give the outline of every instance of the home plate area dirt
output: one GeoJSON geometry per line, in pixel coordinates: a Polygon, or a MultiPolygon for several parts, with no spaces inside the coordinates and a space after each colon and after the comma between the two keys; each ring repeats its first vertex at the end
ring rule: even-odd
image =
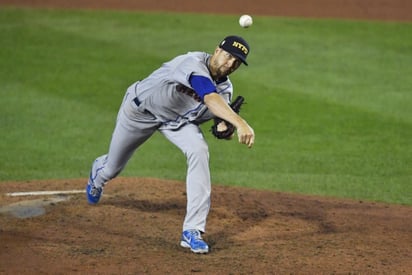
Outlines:
{"type": "MultiPolygon", "coordinates": [[[[197,255],[179,246],[180,234],[186,205],[185,186],[183,182],[154,179],[121,177],[110,182],[100,203],[95,206],[87,205],[83,191],[87,179],[14,182],[0,182],[0,274],[236,274],[412,274],[412,208],[406,206],[290,194],[214,185],[212,195],[212,206],[204,239],[210,244],[211,252],[205,255],[197,255]],[[80,191],[70,194],[11,196],[7,193],[31,191],[80,191]]],[[[186,0],[164,1],[123,1],[107,0],[103,1],[59,0],[0,0],[0,4],[26,5],[67,8],[108,8],[202,12],[242,13],[305,16],[340,17],[389,20],[411,20],[411,2],[400,0],[347,0],[274,1],[268,0],[246,1],[238,0],[216,1],[190,1],[186,0]]]]}
{"type": "Polygon", "coordinates": [[[186,205],[185,186],[184,182],[142,178],[137,179],[120,177],[110,182],[100,203],[95,206],[87,205],[84,193],[55,195],[8,196],[12,192],[71,190],[84,190],[85,179],[17,182],[1,182],[0,187],[0,274],[66,274],[71,273],[94,274],[333,274],[412,274],[412,208],[405,206],[327,198],[255,190],[245,188],[213,186],[212,206],[204,239],[211,245],[211,253],[204,255],[197,255],[178,245],[186,205]],[[35,205],[45,210],[43,214],[21,217],[11,210],[19,201],[22,206],[35,205]]]}

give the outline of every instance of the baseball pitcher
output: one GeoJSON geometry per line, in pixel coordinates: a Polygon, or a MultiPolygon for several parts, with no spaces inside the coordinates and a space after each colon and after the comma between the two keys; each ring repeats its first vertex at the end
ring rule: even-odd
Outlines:
{"type": "Polygon", "coordinates": [[[212,54],[201,52],[191,52],[178,56],[167,62],[144,79],[135,82],[127,89],[118,113],[116,124],[107,153],[97,158],[93,163],[86,188],[87,200],[90,204],[97,204],[108,181],[116,177],[124,168],[136,149],[152,136],[157,131],[180,149],[187,158],[187,176],[186,180],[187,200],[187,210],[183,225],[180,246],[191,249],[194,253],[209,253],[209,245],[201,238],[206,229],[206,221],[210,207],[211,181],[209,166],[209,149],[199,125],[211,119],[216,119],[211,131],[217,138],[230,139],[236,131],[239,143],[247,145],[250,149],[254,143],[255,135],[253,130],[248,124],[238,113],[243,101],[242,96],[232,101],[233,89],[229,75],[239,68],[242,63],[248,66],[246,59],[250,50],[248,43],[242,38],[238,36],[227,36],[218,45],[212,54]]]}

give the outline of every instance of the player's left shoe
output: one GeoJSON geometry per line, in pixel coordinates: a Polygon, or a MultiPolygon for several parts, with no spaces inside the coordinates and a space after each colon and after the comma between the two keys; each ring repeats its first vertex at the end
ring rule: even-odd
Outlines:
{"type": "Polygon", "coordinates": [[[183,231],[181,240],[180,244],[181,246],[186,248],[190,248],[192,252],[197,253],[207,253],[209,252],[209,248],[206,242],[202,239],[201,234],[199,230],[187,230],[183,231]]]}

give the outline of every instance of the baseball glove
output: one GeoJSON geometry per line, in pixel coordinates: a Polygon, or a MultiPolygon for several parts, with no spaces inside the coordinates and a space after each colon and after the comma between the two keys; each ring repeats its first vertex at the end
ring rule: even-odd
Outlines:
{"type": "MultiPolygon", "coordinates": [[[[211,128],[211,131],[214,136],[219,139],[231,139],[234,133],[235,129],[234,125],[233,125],[229,122],[217,117],[215,118],[214,119],[214,123],[211,128]],[[223,130],[219,129],[222,127],[221,123],[224,122],[226,126],[227,127],[223,130]]],[[[244,97],[240,96],[238,96],[230,105],[230,106],[234,112],[239,113],[241,107],[244,102],[244,97]]]]}

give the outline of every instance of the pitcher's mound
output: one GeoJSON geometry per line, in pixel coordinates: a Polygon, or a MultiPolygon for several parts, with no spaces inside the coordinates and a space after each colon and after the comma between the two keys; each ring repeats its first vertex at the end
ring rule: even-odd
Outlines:
{"type": "Polygon", "coordinates": [[[411,256],[412,230],[412,211],[411,207],[345,200],[337,200],[232,187],[213,186],[212,203],[205,239],[212,249],[208,255],[196,255],[178,245],[186,206],[185,186],[183,182],[148,179],[119,178],[109,183],[99,204],[95,206],[87,205],[84,193],[22,196],[8,196],[7,193],[16,192],[84,189],[86,179],[31,182],[4,182],[0,184],[0,246],[0,273],[12,274],[65,273],[143,274],[188,274],[193,272],[208,274],[317,274],[321,273],[334,274],[402,274],[412,270],[411,256]],[[18,205],[22,206],[28,215],[20,215],[10,210],[18,205]],[[34,214],[30,212],[30,204],[33,208],[34,214]]]}

